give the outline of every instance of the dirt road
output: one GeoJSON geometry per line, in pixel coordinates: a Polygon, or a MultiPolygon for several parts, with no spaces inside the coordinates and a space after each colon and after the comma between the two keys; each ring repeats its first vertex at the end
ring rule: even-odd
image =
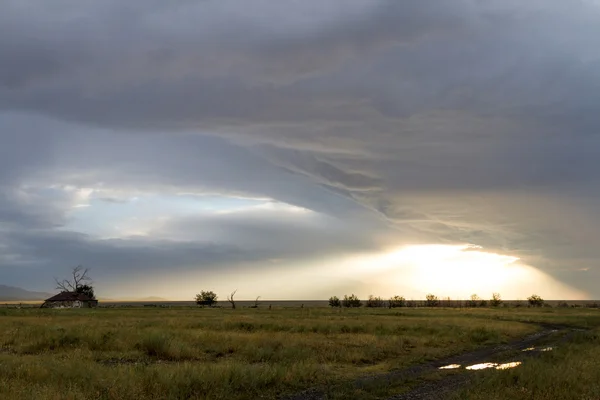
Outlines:
{"type": "MultiPolygon", "coordinates": [[[[404,369],[383,374],[374,375],[360,378],[353,383],[356,389],[372,387],[380,384],[385,385],[410,380],[414,380],[438,370],[442,367],[449,366],[460,368],[462,373],[453,374],[434,381],[418,384],[408,392],[389,398],[389,400],[443,399],[450,392],[467,383],[472,376],[471,371],[466,371],[463,367],[487,363],[497,363],[504,362],[506,357],[518,350],[520,360],[540,354],[540,352],[568,339],[577,330],[565,326],[545,325],[540,324],[542,330],[526,337],[503,345],[488,347],[454,356],[417,365],[404,369]]],[[[324,389],[315,388],[290,396],[282,398],[282,400],[326,400],[328,397],[324,389]]]]}

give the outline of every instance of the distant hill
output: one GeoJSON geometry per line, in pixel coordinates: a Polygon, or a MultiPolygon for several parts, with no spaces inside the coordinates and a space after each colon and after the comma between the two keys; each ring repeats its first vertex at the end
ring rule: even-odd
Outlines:
{"type": "Polygon", "coordinates": [[[29,291],[21,288],[3,285],[0,285],[0,301],[27,301],[44,300],[52,296],[53,294],[43,292],[39,292],[29,291]]]}

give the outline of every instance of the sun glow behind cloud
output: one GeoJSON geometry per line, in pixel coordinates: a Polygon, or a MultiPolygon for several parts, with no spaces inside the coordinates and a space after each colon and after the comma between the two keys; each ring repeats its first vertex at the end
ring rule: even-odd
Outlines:
{"type": "MultiPolygon", "coordinates": [[[[499,292],[503,299],[520,300],[536,293],[547,299],[587,299],[587,294],[563,284],[533,267],[520,263],[517,258],[488,252],[471,245],[412,245],[381,254],[365,254],[321,260],[306,261],[280,260],[267,267],[263,265],[263,269],[259,277],[251,267],[224,276],[216,271],[211,276],[203,275],[203,282],[221,293],[238,289],[239,298],[252,299],[259,295],[265,299],[325,299],[330,296],[354,293],[364,299],[370,294],[386,298],[399,294],[409,299],[424,299],[426,294],[432,293],[441,298],[467,299],[475,292],[483,298],[489,298],[495,292],[499,292]]],[[[193,291],[189,281],[179,283],[181,287],[193,291]]],[[[160,296],[169,296],[167,292],[160,296]]]]}
{"type": "Polygon", "coordinates": [[[383,264],[389,266],[388,272],[399,281],[409,282],[411,288],[418,293],[433,293],[441,297],[461,298],[466,299],[472,294],[476,293],[485,298],[495,292],[499,292],[507,299],[522,299],[534,293],[548,297],[578,299],[586,297],[584,293],[573,289],[555,280],[537,269],[519,262],[518,258],[484,251],[480,247],[472,245],[417,245],[400,248],[382,256],[383,264]]]}
{"type": "MultiPolygon", "coordinates": [[[[523,299],[535,292],[545,298],[580,299],[588,297],[585,293],[575,290],[533,267],[524,264],[516,257],[493,253],[474,245],[450,245],[428,244],[406,246],[378,252],[350,253],[349,248],[327,256],[307,254],[303,257],[278,257],[276,262],[235,261],[226,272],[219,267],[196,276],[192,265],[184,275],[176,277],[158,272],[138,288],[141,296],[154,295],[176,299],[191,298],[197,289],[198,283],[222,293],[238,289],[240,297],[251,298],[258,296],[274,299],[322,299],[335,295],[354,293],[363,298],[371,294],[385,298],[395,295],[402,295],[409,299],[423,299],[428,292],[441,298],[466,299],[475,292],[484,299],[499,291],[504,299],[523,299]],[[256,270],[264,271],[257,276],[256,270]]],[[[220,195],[203,196],[193,195],[145,195],[130,193],[120,195],[126,200],[107,201],[106,193],[66,188],[66,192],[73,194],[68,200],[73,204],[84,204],[90,207],[74,207],[67,228],[98,236],[124,238],[134,235],[157,239],[204,242],[214,241],[237,245],[233,234],[246,226],[236,223],[224,231],[225,225],[238,220],[268,221],[280,220],[296,230],[303,228],[315,233],[332,221],[325,221],[323,216],[303,208],[266,199],[242,198],[220,195]],[[195,218],[197,222],[190,226],[172,223],[195,218]],[[194,225],[208,226],[212,222],[211,229],[195,229],[194,225]]],[[[271,243],[270,235],[282,236],[280,231],[261,228],[252,245],[259,249],[264,248],[266,242],[271,243]]],[[[111,296],[119,296],[119,288],[110,286],[111,296]]],[[[302,243],[294,243],[294,249],[302,243]]]]}

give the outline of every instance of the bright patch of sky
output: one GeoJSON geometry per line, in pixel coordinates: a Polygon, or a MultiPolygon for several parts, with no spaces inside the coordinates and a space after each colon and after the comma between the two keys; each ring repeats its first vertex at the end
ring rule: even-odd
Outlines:
{"type": "Polygon", "coordinates": [[[189,216],[210,213],[221,213],[263,206],[270,201],[266,199],[257,199],[211,195],[193,195],[189,194],[171,195],[148,194],[136,196],[123,200],[92,198],[86,203],[77,204],[70,212],[68,222],[62,229],[75,231],[102,237],[119,237],[145,234],[146,221],[189,216]]]}

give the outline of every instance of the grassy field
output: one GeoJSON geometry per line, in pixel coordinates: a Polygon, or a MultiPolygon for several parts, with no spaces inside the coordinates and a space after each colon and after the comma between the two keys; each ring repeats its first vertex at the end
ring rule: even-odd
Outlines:
{"type": "MultiPolygon", "coordinates": [[[[388,371],[524,336],[540,328],[533,323],[540,322],[589,327],[600,326],[600,311],[583,309],[422,309],[356,309],[300,308],[246,309],[174,308],[115,308],[111,309],[75,310],[0,309],[0,399],[229,399],[274,398],[315,386],[337,385],[365,375],[388,371]]],[[[597,346],[597,336],[587,336],[572,346],[597,346]]],[[[492,376],[492,381],[477,382],[483,393],[499,378],[492,376]]],[[[526,373],[532,366],[528,366],[512,373],[526,373]]],[[[479,399],[476,389],[468,395],[479,399]]],[[[549,357],[558,357],[562,353],[557,352],[549,357]]]]}

